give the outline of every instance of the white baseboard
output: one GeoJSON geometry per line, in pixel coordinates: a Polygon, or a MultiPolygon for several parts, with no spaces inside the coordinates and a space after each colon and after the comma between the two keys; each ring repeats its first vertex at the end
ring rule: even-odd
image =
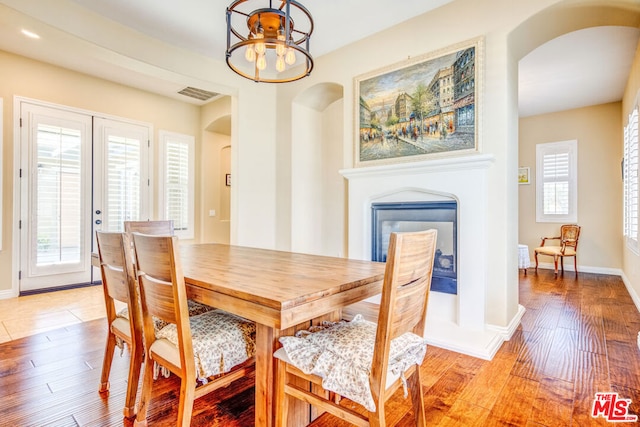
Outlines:
{"type": "MultiPolygon", "coordinates": [[[[618,268],[598,267],[586,266],[578,265],[578,272],[611,275],[622,276],[622,270],[618,268]]],[[[538,268],[554,270],[554,263],[539,263],[538,268]]],[[[575,272],[574,267],[572,262],[570,263],[566,262],[564,266],[564,270],[566,271],[575,272]]],[[[535,269],[535,260],[531,265],[530,269],[535,269]]],[[[560,265],[558,268],[560,272],[560,265]]]]}
{"type": "Polygon", "coordinates": [[[635,305],[639,312],[640,312],[640,297],[636,291],[631,285],[630,281],[629,280],[623,272],[621,276],[623,282],[633,301],[635,305]]]}
{"type": "Polygon", "coordinates": [[[503,327],[489,324],[487,324],[486,328],[497,333],[503,337],[504,341],[509,341],[515,332],[522,318],[526,311],[525,307],[519,304],[518,307],[518,311],[507,326],[503,327]]]}
{"type": "Polygon", "coordinates": [[[463,329],[453,322],[441,319],[430,319],[426,326],[425,334],[425,338],[428,344],[467,355],[487,360],[491,360],[499,349],[504,341],[503,337],[494,331],[486,330],[482,331],[478,331],[463,329]]]}
{"type": "Polygon", "coordinates": [[[0,290],[0,300],[5,299],[13,298],[18,296],[18,293],[13,290],[14,289],[10,289],[8,290],[0,290]]]}

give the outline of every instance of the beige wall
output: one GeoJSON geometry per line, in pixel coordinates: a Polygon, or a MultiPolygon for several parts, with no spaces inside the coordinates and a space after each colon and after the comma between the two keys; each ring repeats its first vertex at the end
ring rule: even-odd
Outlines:
{"type": "Polygon", "coordinates": [[[231,186],[226,186],[226,174],[231,174],[231,97],[225,97],[213,101],[202,107],[202,149],[199,161],[202,171],[202,184],[200,198],[202,203],[201,242],[230,243],[230,208],[231,186]],[[211,210],[215,211],[215,216],[210,215],[211,210]]]}
{"type": "MultiPolygon", "coordinates": [[[[4,98],[3,164],[2,247],[0,254],[0,294],[11,289],[13,280],[12,273],[15,256],[12,250],[14,217],[13,212],[13,191],[15,171],[13,167],[15,145],[13,130],[14,120],[13,101],[14,95],[121,117],[149,123],[153,126],[154,135],[152,141],[152,145],[155,158],[154,164],[157,164],[157,134],[160,129],[196,136],[196,158],[200,158],[200,108],[196,106],[131,88],[4,52],[0,51],[0,97],[4,98]]],[[[195,214],[197,236],[201,207],[197,198],[195,214]]],[[[157,217],[157,206],[154,201],[152,208],[153,218],[157,217]]],[[[196,163],[196,176],[200,175],[200,166],[196,163]]],[[[196,195],[200,186],[196,183],[196,195]]],[[[153,200],[157,200],[155,194],[153,200]]]]}
{"type": "MultiPolygon", "coordinates": [[[[605,273],[617,273],[622,266],[621,237],[622,201],[622,186],[620,164],[622,153],[620,142],[622,137],[621,124],[621,102],[524,118],[519,120],[519,166],[531,168],[530,185],[519,185],[519,242],[528,245],[533,260],[533,248],[540,246],[540,236],[558,236],[560,223],[536,223],[536,144],[572,140],[578,140],[578,224],[582,227],[579,245],[578,270],[605,273]]],[[[541,263],[551,263],[551,257],[539,257],[541,263]]],[[[573,260],[569,259],[569,264],[573,266],[573,260]]]]}
{"type": "MultiPolygon", "coordinates": [[[[640,104],[640,44],[638,45],[634,59],[628,82],[625,91],[622,104],[622,126],[628,124],[628,117],[635,106],[640,104]]],[[[640,255],[630,250],[623,243],[623,278],[630,289],[636,305],[640,310],[640,255]]]]}

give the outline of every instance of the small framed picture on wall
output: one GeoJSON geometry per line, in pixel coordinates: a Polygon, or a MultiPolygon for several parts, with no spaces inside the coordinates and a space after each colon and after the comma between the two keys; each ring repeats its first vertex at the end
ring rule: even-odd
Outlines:
{"type": "Polygon", "coordinates": [[[518,170],[518,183],[521,184],[530,184],[530,168],[528,167],[520,167],[518,170]]]}

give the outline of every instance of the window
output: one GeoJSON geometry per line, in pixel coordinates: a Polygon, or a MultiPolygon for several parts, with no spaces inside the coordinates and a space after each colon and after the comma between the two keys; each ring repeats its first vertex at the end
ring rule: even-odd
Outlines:
{"type": "Polygon", "coordinates": [[[637,106],[629,116],[628,124],[624,128],[623,178],[624,180],[623,196],[624,202],[624,235],[626,239],[628,247],[637,252],[638,250],[638,220],[639,188],[638,159],[638,108],[637,106]]]}
{"type": "Polygon", "coordinates": [[[181,238],[190,239],[194,238],[194,155],[195,141],[193,136],[160,131],[159,135],[160,143],[160,169],[159,173],[160,187],[160,212],[163,219],[173,220],[175,234],[181,238]]]}
{"type": "Polygon", "coordinates": [[[536,222],[542,222],[573,223],[577,222],[577,157],[578,153],[577,140],[540,144],[536,145],[536,222]]]}

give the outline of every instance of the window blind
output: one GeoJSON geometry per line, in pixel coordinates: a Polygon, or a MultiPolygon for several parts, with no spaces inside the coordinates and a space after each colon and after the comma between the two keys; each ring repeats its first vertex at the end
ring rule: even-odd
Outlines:
{"type": "Polygon", "coordinates": [[[577,159],[578,151],[577,140],[546,143],[536,145],[536,222],[551,222],[562,223],[577,222],[577,199],[578,195],[577,182],[577,159]]]}
{"type": "Polygon", "coordinates": [[[173,220],[174,226],[174,231],[189,230],[189,184],[189,144],[177,141],[167,141],[165,150],[165,177],[166,181],[165,192],[165,214],[166,219],[173,220]]]}
{"type": "Polygon", "coordinates": [[[543,170],[542,177],[544,184],[544,188],[543,211],[545,215],[567,215],[569,211],[569,152],[546,154],[543,157],[543,170]]]}
{"type": "Polygon", "coordinates": [[[637,106],[629,117],[629,122],[624,130],[624,229],[624,235],[638,244],[638,211],[639,195],[638,152],[638,109],[637,106]]]}

